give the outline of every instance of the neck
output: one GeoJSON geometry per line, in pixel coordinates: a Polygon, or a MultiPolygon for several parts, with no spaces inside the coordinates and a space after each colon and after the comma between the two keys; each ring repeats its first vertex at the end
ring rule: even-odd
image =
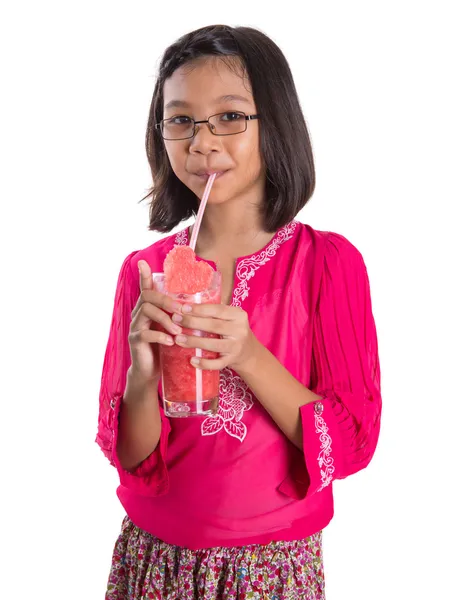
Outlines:
{"type": "Polygon", "coordinates": [[[254,253],[265,246],[275,234],[265,231],[261,207],[264,201],[264,179],[260,178],[252,188],[226,202],[213,204],[209,203],[206,208],[199,233],[196,248],[197,254],[204,258],[209,258],[216,254],[232,259],[254,253]]]}
{"type": "Polygon", "coordinates": [[[196,251],[201,257],[208,258],[215,254],[233,259],[242,256],[251,254],[264,247],[275,234],[264,231],[263,220],[258,204],[245,204],[243,208],[237,203],[226,203],[221,205],[207,205],[197,241],[196,251]]]}

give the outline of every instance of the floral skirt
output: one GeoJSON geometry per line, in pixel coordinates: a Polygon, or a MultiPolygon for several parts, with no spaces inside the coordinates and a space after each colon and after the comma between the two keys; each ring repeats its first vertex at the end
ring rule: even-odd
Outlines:
{"type": "Polygon", "coordinates": [[[170,545],[135,526],[127,516],[123,520],[121,533],[115,545],[105,600],[224,600],[229,599],[252,600],[325,600],[322,552],[322,531],[303,540],[288,542],[272,542],[267,545],[251,545],[230,548],[221,547],[199,550],[191,550],[170,545]]]}

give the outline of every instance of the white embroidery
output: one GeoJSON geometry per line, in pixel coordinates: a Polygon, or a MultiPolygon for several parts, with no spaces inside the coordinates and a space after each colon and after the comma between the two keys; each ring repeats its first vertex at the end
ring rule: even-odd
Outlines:
{"type": "Polygon", "coordinates": [[[223,429],[231,436],[238,439],[242,442],[246,438],[247,429],[246,425],[241,420],[245,411],[250,410],[253,405],[253,397],[245,382],[229,368],[224,368],[220,374],[219,399],[219,406],[217,415],[205,419],[201,426],[201,432],[203,436],[214,435],[223,429]]]}
{"type": "MultiPolygon", "coordinates": [[[[220,372],[219,405],[217,416],[205,418],[201,426],[201,434],[205,436],[214,435],[223,429],[231,436],[243,442],[247,433],[247,427],[242,421],[244,412],[251,409],[254,403],[252,394],[244,381],[230,369],[226,368],[220,372]]],[[[236,279],[238,283],[233,292],[232,306],[241,307],[241,302],[248,297],[250,290],[247,281],[253,277],[258,269],[274,257],[278,249],[283,243],[292,238],[298,222],[294,221],[279,230],[270,243],[264,250],[257,254],[242,260],[238,263],[236,271],[236,279]]],[[[187,244],[187,229],[176,235],[176,243],[187,244]]]]}
{"type": "Polygon", "coordinates": [[[332,451],[332,440],[328,433],[329,429],[326,424],[323,418],[320,414],[315,413],[315,427],[316,433],[320,434],[321,450],[318,456],[318,462],[320,469],[322,484],[317,491],[321,491],[330,484],[333,479],[333,474],[335,470],[333,458],[330,456],[332,451]]]}
{"type": "Polygon", "coordinates": [[[294,221],[279,230],[270,243],[263,251],[256,255],[244,259],[237,265],[236,276],[238,283],[233,293],[232,305],[240,307],[243,300],[248,297],[250,289],[248,285],[248,280],[252,278],[260,267],[267,263],[270,259],[274,257],[278,249],[283,243],[292,238],[298,222],[294,221]]]}
{"type": "Polygon", "coordinates": [[[187,232],[188,232],[187,228],[186,228],[176,234],[175,239],[175,245],[187,245],[188,241],[188,236],[187,232]]]}

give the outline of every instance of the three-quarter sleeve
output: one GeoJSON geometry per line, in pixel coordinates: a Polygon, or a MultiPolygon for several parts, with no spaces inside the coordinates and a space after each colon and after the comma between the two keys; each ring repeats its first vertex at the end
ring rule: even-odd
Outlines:
{"type": "Polygon", "coordinates": [[[157,448],[135,470],[127,471],[121,466],[116,451],[118,428],[118,420],[127,379],[127,373],[131,363],[131,359],[128,338],[131,320],[131,314],[136,304],[140,291],[137,273],[136,262],[134,258],[137,253],[133,252],[124,261],[119,274],[116,290],[112,318],[102,371],[99,401],[98,431],[96,441],[111,464],[117,468],[121,484],[144,495],[159,495],[168,489],[168,475],[165,461],[170,425],[161,406],[161,436],[157,448]]]}
{"type": "Polygon", "coordinates": [[[323,266],[313,323],[311,381],[310,389],[321,397],[320,401],[309,403],[300,408],[303,433],[303,451],[307,474],[295,478],[294,495],[300,498],[322,491],[334,480],[344,478],[366,467],[372,459],[379,438],[381,411],[381,383],[376,328],[373,316],[368,275],[362,255],[345,237],[329,231],[325,240],[323,266]]]}

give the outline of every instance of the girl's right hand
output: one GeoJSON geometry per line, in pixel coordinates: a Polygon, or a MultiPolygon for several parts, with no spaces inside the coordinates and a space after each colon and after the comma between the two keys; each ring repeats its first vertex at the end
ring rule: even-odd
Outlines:
{"type": "Polygon", "coordinates": [[[172,321],[168,313],[181,312],[181,305],[169,297],[154,290],[150,267],[146,261],[140,260],[138,264],[140,275],[140,295],[132,314],[129,336],[129,343],[132,362],[130,372],[135,378],[145,383],[153,382],[159,380],[160,376],[158,344],[170,346],[174,344],[174,340],[172,336],[181,333],[182,329],[172,321]]]}

